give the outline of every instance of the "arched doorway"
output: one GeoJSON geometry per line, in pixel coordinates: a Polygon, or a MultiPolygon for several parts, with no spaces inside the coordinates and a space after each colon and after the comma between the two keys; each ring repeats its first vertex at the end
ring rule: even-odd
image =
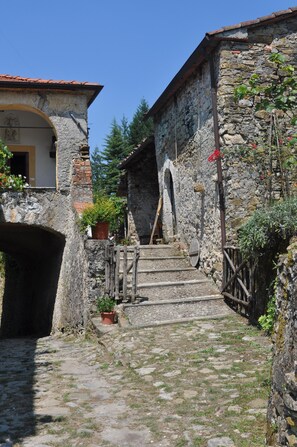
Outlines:
{"type": "Polygon", "coordinates": [[[38,111],[33,109],[15,105],[3,106],[0,103],[0,138],[8,147],[13,154],[13,158],[10,161],[11,173],[17,175],[24,175],[28,184],[34,187],[56,187],[56,135],[55,130],[49,119],[38,111]]]}
{"type": "Polygon", "coordinates": [[[5,223],[0,225],[0,251],[4,252],[5,272],[5,281],[2,302],[2,310],[0,330],[1,337],[35,336],[45,336],[50,334],[52,326],[52,320],[65,240],[64,236],[51,230],[32,225],[5,223]]]}
{"type": "Polygon", "coordinates": [[[163,231],[164,237],[167,242],[177,234],[177,220],[176,209],[175,190],[173,178],[170,169],[167,168],[165,171],[164,176],[163,205],[163,231]]]}

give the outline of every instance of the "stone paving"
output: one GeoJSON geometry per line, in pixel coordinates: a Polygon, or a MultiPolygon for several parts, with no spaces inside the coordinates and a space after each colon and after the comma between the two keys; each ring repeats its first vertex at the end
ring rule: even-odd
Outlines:
{"type": "Polygon", "coordinates": [[[1,340],[0,393],[0,447],[96,447],[100,446],[143,447],[149,446],[172,447],[264,447],[265,417],[269,382],[271,341],[239,316],[233,315],[219,320],[210,320],[133,330],[116,329],[106,334],[99,339],[92,335],[87,339],[83,336],[53,336],[36,340],[30,339],[1,340]]]}

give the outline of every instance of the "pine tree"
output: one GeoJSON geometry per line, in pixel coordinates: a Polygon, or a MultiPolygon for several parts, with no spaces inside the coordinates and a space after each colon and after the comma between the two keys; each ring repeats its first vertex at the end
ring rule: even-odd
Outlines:
{"type": "Polygon", "coordinates": [[[126,157],[129,153],[129,144],[130,126],[127,117],[124,115],[121,121],[121,127],[123,139],[125,143],[125,155],[126,157]]]}
{"type": "Polygon", "coordinates": [[[106,136],[104,149],[101,153],[97,147],[92,156],[93,187],[95,195],[105,193],[109,195],[116,193],[121,173],[118,167],[119,163],[137,146],[147,137],[153,134],[153,122],[151,118],[146,119],[146,115],[149,109],[149,107],[145,99],[142,99],[134,115],[130,124],[124,115],[119,126],[115,118],[111,125],[111,132],[106,136]]]}
{"type": "Polygon", "coordinates": [[[104,194],[105,190],[105,173],[106,167],[104,163],[103,162],[103,157],[101,153],[100,152],[98,147],[96,147],[92,155],[91,156],[92,178],[93,190],[95,196],[104,194]]]}
{"type": "Polygon", "coordinates": [[[149,106],[145,99],[142,99],[133,117],[129,127],[129,145],[134,148],[141,143],[144,139],[153,134],[153,122],[152,118],[146,119],[146,115],[149,110],[149,106]]]}
{"type": "Polygon", "coordinates": [[[127,154],[127,143],[125,140],[121,126],[114,119],[111,126],[111,130],[109,134],[105,140],[105,146],[103,152],[103,159],[106,166],[105,169],[105,189],[108,194],[114,194],[117,192],[117,188],[119,180],[121,174],[118,166],[120,162],[124,159],[127,154]]]}

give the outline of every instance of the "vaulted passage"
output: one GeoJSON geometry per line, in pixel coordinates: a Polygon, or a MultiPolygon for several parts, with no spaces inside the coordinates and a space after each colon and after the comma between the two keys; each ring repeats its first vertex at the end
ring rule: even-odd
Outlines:
{"type": "Polygon", "coordinates": [[[5,223],[0,225],[0,251],[5,252],[5,281],[3,297],[0,333],[0,337],[39,336],[45,336],[50,334],[52,325],[53,312],[57,290],[65,239],[61,234],[30,225],[5,223]]]}

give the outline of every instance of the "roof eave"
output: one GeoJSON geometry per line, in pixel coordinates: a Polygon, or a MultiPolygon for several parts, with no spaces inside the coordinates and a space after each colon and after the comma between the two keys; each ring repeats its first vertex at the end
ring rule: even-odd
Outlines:
{"type": "Polygon", "coordinates": [[[94,93],[90,97],[88,101],[88,108],[92,104],[103,88],[103,86],[99,84],[79,84],[47,83],[30,82],[7,81],[0,81],[0,89],[4,88],[9,89],[22,89],[49,90],[84,91],[89,91],[94,93]]]}
{"type": "Polygon", "coordinates": [[[147,113],[146,117],[153,117],[160,109],[166,105],[169,100],[192,74],[206,59],[208,54],[212,53],[220,41],[229,41],[248,42],[248,38],[241,38],[230,35],[228,37],[228,32],[235,31],[246,28],[253,28],[280,21],[286,18],[295,16],[297,13],[297,7],[292,7],[288,10],[282,11],[252,21],[244,22],[229,27],[225,27],[215,31],[206,34],[204,38],[166,88],[147,113]]]}
{"type": "Polygon", "coordinates": [[[153,149],[154,145],[154,136],[152,135],[148,137],[137,147],[118,165],[119,169],[125,169],[130,165],[138,161],[141,156],[142,152],[146,150],[153,149]]]}

